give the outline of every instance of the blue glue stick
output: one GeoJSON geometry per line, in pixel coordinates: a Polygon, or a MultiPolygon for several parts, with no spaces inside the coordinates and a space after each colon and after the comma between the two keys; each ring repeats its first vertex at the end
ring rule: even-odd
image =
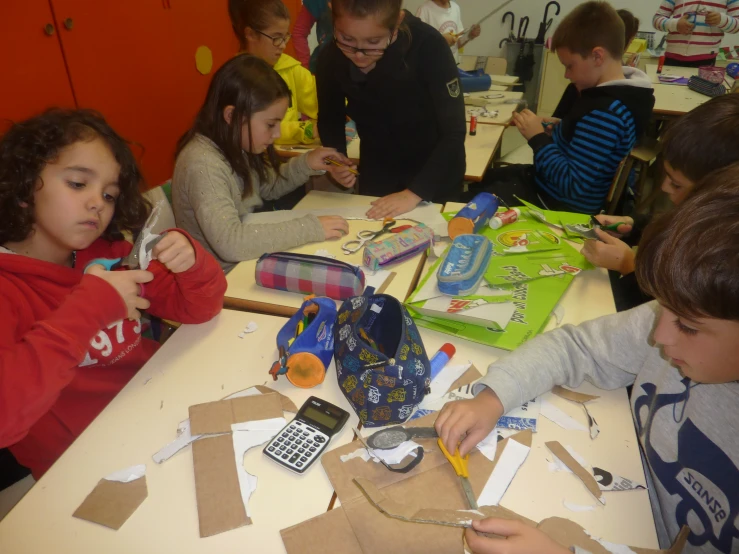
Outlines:
{"type": "Polygon", "coordinates": [[[456,352],[455,347],[449,343],[445,343],[433,356],[430,361],[430,377],[432,381],[441,371],[445,367],[456,352]]]}

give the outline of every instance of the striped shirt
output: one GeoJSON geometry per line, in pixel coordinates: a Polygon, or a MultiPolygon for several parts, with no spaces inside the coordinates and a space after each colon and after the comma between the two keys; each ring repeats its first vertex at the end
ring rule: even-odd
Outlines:
{"type": "Polygon", "coordinates": [[[710,60],[716,57],[721,44],[724,33],[739,33],[739,0],[663,0],[653,19],[653,25],[657,30],[668,33],[667,41],[666,56],[677,60],[688,61],[710,60]],[[677,28],[678,21],[684,16],[688,16],[689,21],[695,25],[691,33],[686,35],[678,33],[677,28]],[[705,22],[705,16],[706,12],[717,12],[722,16],[718,25],[712,26],[705,22]]]}

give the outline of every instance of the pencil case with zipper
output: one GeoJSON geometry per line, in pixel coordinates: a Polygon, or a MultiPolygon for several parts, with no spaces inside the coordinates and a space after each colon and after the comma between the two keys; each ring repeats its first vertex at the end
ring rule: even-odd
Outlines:
{"type": "Polygon", "coordinates": [[[488,266],[492,253],[492,244],[488,238],[482,235],[467,234],[457,236],[446,252],[437,272],[438,290],[444,294],[454,296],[466,296],[474,293],[478,287],[488,266]]]}
{"type": "Polygon", "coordinates": [[[363,264],[371,270],[377,270],[387,265],[402,262],[428,249],[433,243],[434,231],[428,227],[420,223],[410,228],[382,239],[367,243],[363,255],[363,264]]]}
{"type": "Polygon", "coordinates": [[[285,252],[263,254],[257,261],[255,275],[257,286],[309,295],[324,296],[338,301],[362,294],[366,282],[364,273],[361,268],[335,259],[313,255],[285,252]]]}

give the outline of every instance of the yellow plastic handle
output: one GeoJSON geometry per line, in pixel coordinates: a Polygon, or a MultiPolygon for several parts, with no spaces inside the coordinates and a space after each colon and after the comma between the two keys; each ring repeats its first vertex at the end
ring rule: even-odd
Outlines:
{"type": "Polygon", "coordinates": [[[469,458],[469,454],[462,458],[458,447],[456,448],[454,456],[451,455],[445,447],[441,438],[438,438],[437,442],[443,454],[450,463],[458,476],[467,478],[469,477],[467,465],[469,458]]]}

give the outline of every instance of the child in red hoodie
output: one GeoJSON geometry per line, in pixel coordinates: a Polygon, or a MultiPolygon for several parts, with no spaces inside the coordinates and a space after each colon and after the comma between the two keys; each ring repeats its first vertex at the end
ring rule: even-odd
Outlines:
{"type": "Polygon", "coordinates": [[[220,312],[227,283],[219,264],[182,230],[170,230],[153,249],[154,258],[147,270],[105,271],[101,265],[85,266],[96,258],[118,258],[128,255],[132,248],[120,232],[141,230],[151,208],[139,191],[141,176],[127,143],[96,112],[53,110],[11,127],[0,140],[0,447],[8,447],[20,463],[30,468],[36,480],[49,468],[155,352],[158,344],[141,336],[140,310],[185,323],[203,323],[220,312]]]}

